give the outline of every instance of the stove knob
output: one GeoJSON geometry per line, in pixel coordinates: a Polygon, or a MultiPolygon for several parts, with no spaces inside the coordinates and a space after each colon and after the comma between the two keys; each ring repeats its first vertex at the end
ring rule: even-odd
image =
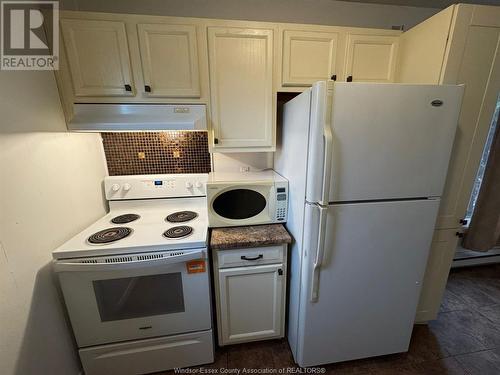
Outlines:
{"type": "Polygon", "coordinates": [[[193,186],[192,182],[187,181],[185,184],[186,188],[188,189],[192,189],[193,187],[193,186]]]}
{"type": "Polygon", "coordinates": [[[125,183],[123,186],[123,190],[125,191],[129,191],[131,189],[131,185],[129,183],[125,183]]]}
{"type": "Polygon", "coordinates": [[[203,184],[199,181],[198,180],[195,184],[196,188],[201,189],[203,186],[203,184]]]}
{"type": "Polygon", "coordinates": [[[111,188],[112,190],[112,191],[116,192],[120,189],[120,185],[118,184],[112,184],[111,188]]]}

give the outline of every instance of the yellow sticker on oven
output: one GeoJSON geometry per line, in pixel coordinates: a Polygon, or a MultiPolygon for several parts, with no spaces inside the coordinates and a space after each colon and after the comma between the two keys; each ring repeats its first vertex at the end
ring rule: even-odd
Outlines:
{"type": "Polygon", "coordinates": [[[193,261],[189,261],[186,263],[187,269],[188,274],[195,273],[201,273],[206,272],[206,264],[205,260],[191,260],[193,261]]]}

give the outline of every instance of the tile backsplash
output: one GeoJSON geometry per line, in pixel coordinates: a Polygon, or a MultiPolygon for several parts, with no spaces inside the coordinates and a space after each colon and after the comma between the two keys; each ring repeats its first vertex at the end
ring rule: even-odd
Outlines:
{"type": "Polygon", "coordinates": [[[108,169],[110,175],[164,174],[181,173],[208,173],[211,169],[210,155],[208,149],[208,133],[203,131],[169,131],[167,132],[113,132],[101,133],[108,169]]]}

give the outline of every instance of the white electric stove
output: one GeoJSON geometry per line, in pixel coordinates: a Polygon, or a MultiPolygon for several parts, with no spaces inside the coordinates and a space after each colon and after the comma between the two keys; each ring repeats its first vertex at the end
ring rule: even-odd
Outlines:
{"type": "Polygon", "coordinates": [[[213,362],[213,340],[211,318],[209,272],[207,257],[207,234],[208,228],[206,194],[207,174],[115,176],[106,178],[104,182],[105,195],[109,202],[110,212],[54,251],[54,268],[58,276],[86,375],[111,374],[141,374],[213,362]]]}

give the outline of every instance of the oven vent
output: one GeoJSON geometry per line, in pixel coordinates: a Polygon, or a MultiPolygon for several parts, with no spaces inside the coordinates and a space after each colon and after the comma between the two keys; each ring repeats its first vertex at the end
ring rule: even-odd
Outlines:
{"type": "Polygon", "coordinates": [[[167,255],[169,256],[179,256],[184,254],[184,252],[182,251],[178,251],[176,252],[172,252],[167,255]]]}
{"type": "Polygon", "coordinates": [[[180,250],[174,251],[164,250],[160,252],[155,252],[135,254],[128,255],[122,256],[106,256],[89,258],[69,260],[67,261],[73,263],[88,264],[109,264],[126,263],[130,263],[140,261],[152,261],[160,259],[167,259],[167,258],[180,256],[188,254],[194,250],[180,250]]]}
{"type": "Polygon", "coordinates": [[[115,263],[128,262],[132,262],[133,260],[133,258],[129,256],[125,256],[127,257],[121,257],[105,258],[105,262],[108,263],[115,263]]]}
{"type": "Polygon", "coordinates": [[[90,264],[94,264],[98,263],[97,259],[88,259],[80,261],[80,263],[90,264]]]}
{"type": "Polygon", "coordinates": [[[159,259],[164,258],[164,254],[160,254],[162,253],[158,254],[153,254],[141,255],[137,256],[137,260],[148,260],[159,259]]]}

